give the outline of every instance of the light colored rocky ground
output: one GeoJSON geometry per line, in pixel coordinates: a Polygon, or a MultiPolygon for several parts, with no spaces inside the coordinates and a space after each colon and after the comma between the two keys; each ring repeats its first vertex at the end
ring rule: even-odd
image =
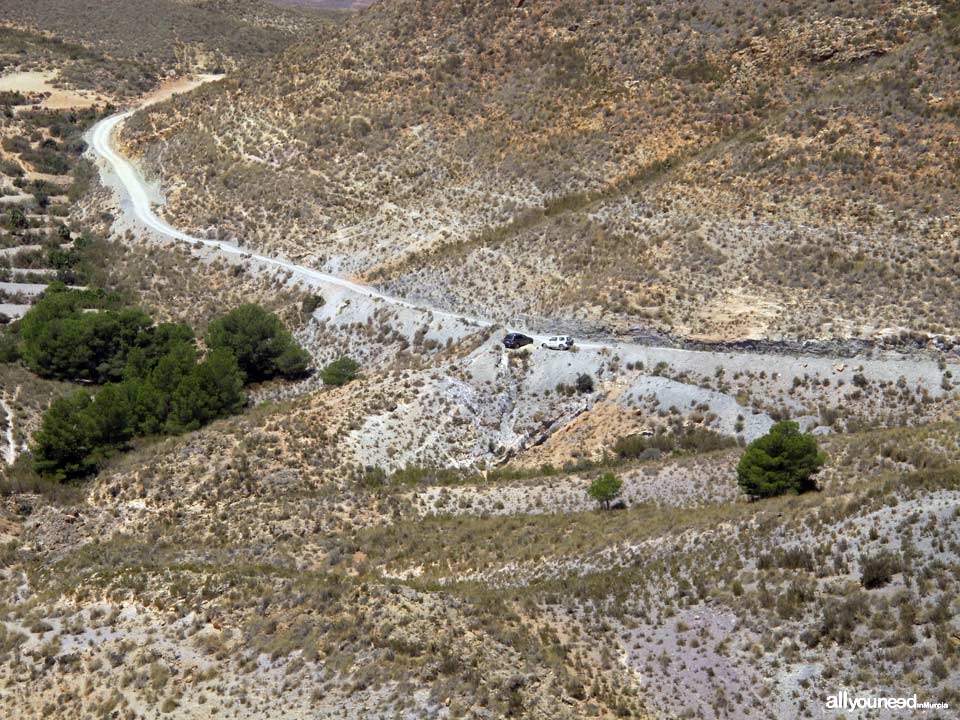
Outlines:
{"type": "MultiPolygon", "coordinates": [[[[232,245],[212,246],[201,238],[192,242],[192,249],[204,264],[225,262],[236,270],[296,289],[319,292],[326,301],[299,335],[321,364],[346,353],[380,366],[400,358],[412,368],[404,383],[413,390],[405,401],[392,401],[386,382],[377,391],[386,408],[351,431],[357,464],[395,469],[409,465],[461,466],[494,461],[532,447],[527,463],[564,465],[581,458],[594,459],[608,452],[617,438],[672,416],[748,442],[767,430],[777,415],[802,416],[805,427],[844,428],[842,415],[892,424],[915,422],[943,411],[936,399],[950,397],[950,377],[957,365],[943,360],[883,353],[851,360],[778,355],[774,371],[767,355],[756,353],[729,353],[650,347],[615,341],[579,341],[574,353],[558,353],[535,347],[513,355],[503,350],[484,322],[419,303],[415,296],[402,301],[353,291],[335,278],[324,279],[295,264],[278,268],[274,258],[246,256],[232,245]],[[563,393],[583,373],[597,380],[599,392],[582,395],[563,393]],[[417,356],[442,358],[430,371],[417,356]],[[455,359],[444,358],[444,349],[451,349],[455,359]]],[[[167,235],[190,245],[191,237],[153,223],[146,229],[140,211],[131,203],[124,174],[115,175],[112,163],[99,161],[103,184],[120,194],[121,219],[113,231],[143,235],[168,244],[167,235]]],[[[162,205],[166,202],[157,182],[146,184],[151,200],[162,205]]],[[[317,385],[308,381],[296,389],[302,392],[317,385]]]]}
{"type": "MultiPolygon", "coordinates": [[[[361,360],[362,378],[340,389],[323,388],[315,377],[294,385],[258,387],[256,408],[183,437],[143,443],[80,488],[15,493],[0,508],[0,715],[39,717],[431,718],[796,717],[828,718],[822,700],[838,687],[960,702],[957,653],[958,511],[956,422],[933,423],[956,415],[953,356],[878,353],[844,359],[680,350],[581,337],[577,352],[505,351],[498,341],[507,329],[553,329],[523,317],[497,328],[296,278],[250,258],[167,242],[132,223],[104,190],[77,212],[105,227],[102,209],[114,211],[121,247],[113,267],[161,317],[196,322],[238,298],[259,300],[280,311],[320,364],[346,353],[361,360]],[[819,432],[830,459],[818,493],[748,504],[733,482],[737,450],[618,464],[612,447],[628,433],[695,428],[751,439],[786,415],[819,432]],[[583,488],[606,468],[622,476],[627,508],[607,513],[592,509],[583,488]],[[892,550],[900,562],[885,585],[864,587],[865,555],[892,550]],[[326,302],[309,318],[300,310],[303,296],[319,291],[326,302]],[[568,391],[582,373],[595,381],[590,392],[568,391]],[[580,471],[562,469],[588,461],[609,463],[580,471]]],[[[733,307],[736,327],[768,332],[774,301],[730,286],[728,295],[697,304],[701,325],[723,325],[733,307]]],[[[17,442],[58,389],[31,386],[13,365],[0,378],[17,442]]],[[[410,246],[429,247],[465,230],[448,207],[413,213],[407,203],[377,209],[420,229],[410,246]]],[[[333,235],[338,252],[326,257],[311,247],[306,261],[350,273],[351,248],[361,237],[377,258],[391,254],[392,242],[363,225],[333,235]]],[[[837,20],[802,31],[819,40],[844,36],[847,23],[837,20]]],[[[483,249],[477,269],[516,257],[502,246],[483,249]]],[[[509,317],[529,308],[507,305],[509,289],[490,284],[509,317]]],[[[251,144],[241,149],[248,163],[278,159],[251,144]]],[[[851,47],[860,47],[874,29],[868,20],[856,26],[851,47]]],[[[488,304],[454,287],[459,307],[488,304]]],[[[590,211],[597,221],[618,214],[603,203],[590,211]]],[[[436,141],[427,127],[410,140],[428,145],[436,141]]],[[[908,27],[929,7],[922,3],[908,11],[908,27]]],[[[690,263],[710,249],[693,243],[690,263]]],[[[216,218],[203,218],[201,230],[219,226],[216,218]]],[[[563,270],[545,260],[545,274],[563,270]]]]}
{"type": "MultiPolygon", "coordinates": [[[[509,538],[490,540],[496,546],[477,553],[425,552],[430,558],[449,558],[450,565],[418,562],[406,568],[390,566],[385,570],[396,577],[454,584],[464,582],[519,588],[546,586],[555,606],[539,618],[567,638],[605,637],[593,660],[616,664],[640,690],[649,712],[667,717],[762,718],[771,714],[832,719],[825,698],[845,688],[855,695],[917,695],[925,700],[955,702],[948,674],[927,675],[926,666],[904,658],[931,659],[944,652],[951,658],[956,643],[928,629],[956,610],[949,591],[935,581],[923,582],[924,567],[956,567],[959,536],[951,522],[960,510],[960,495],[955,488],[927,491],[894,484],[884,492],[875,487],[868,500],[854,489],[858,481],[849,476],[848,458],[829,471],[823,482],[827,497],[812,504],[789,501],[777,509],[747,511],[741,520],[707,521],[687,530],[677,514],[661,525],[653,517],[665,508],[646,509],[655,528],[646,539],[595,547],[584,534],[567,537],[578,521],[525,523],[499,518],[516,542],[521,533],[530,547],[511,547],[509,538]],[[884,587],[864,591],[860,583],[863,559],[885,550],[907,562],[884,587]],[[562,595],[579,587],[577,577],[594,584],[603,581],[618,600],[578,602],[562,595]],[[806,557],[807,567],[792,566],[775,554],[792,551],[806,557]],[[848,623],[848,637],[833,623],[848,623]],[[577,537],[586,546],[577,552],[577,537]],[[939,616],[936,607],[951,608],[939,616]]],[[[437,524],[451,534],[451,544],[469,538],[456,519],[437,524]]],[[[623,537],[623,523],[613,514],[608,522],[610,539],[623,537]]],[[[590,644],[572,642],[582,663],[591,658],[590,644]]],[[[897,713],[861,712],[852,716],[895,718],[897,713]]],[[[711,514],[716,510],[693,499],[690,506],[711,514]]],[[[530,502],[547,491],[535,486],[529,489],[530,502]]],[[[457,516],[473,510],[463,506],[447,510],[457,516]]],[[[662,485],[663,496],[671,496],[669,478],[662,485]]],[[[627,475],[626,492],[634,492],[636,485],[627,475]]],[[[874,468],[894,467],[876,457],[874,468]]],[[[517,512],[530,512],[529,505],[515,504],[517,512]]],[[[955,632],[949,620],[940,632],[955,632]]],[[[488,512],[479,502],[475,512],[488,512]]]]}
{"type": "MultiPolygon", "coordinates": [[[[608,709],[623,701],[651,716],[682,716],[678,696],[701,717],[766,717],[772,702],[781,714],[822,717],[822,699],[837,686],[901,692],[899,657],[922,657],[909,683],[931,699],[947,698],[956,667],[937,638],[953,626],[955,611],[933,612],[953,581],[937,567],[954,567],[960,539],[951,527],[960,499],[952,485],[926,488],[907,479],[920,467],[935,472],[957,454],[953,425],[826,437],[830,461],[820,494],[751,504],[738,497],[732,471],[736,450],[615,467],[625,484],[626,510],[598,513],[586,501],[584,486],[597,471],[412,489],[369,482],[358,463],[370,453],[362,438],[380,437],[398,453],[384,456],[388,468],[427,458],[448,432],[467,435],[453,413],[469,419],[470,404],[446,390],[452,380],[487,394],[486,381],[534,402],[537,370],[486,346],[487,342],[440,323],[432,331],[456,339],[413,353],[414,341],[380,339],[383,356],[368,356],[365,378],[339,390],[315,391],[140,451],[115,463],[91,483],[79,504],[56,509],[37,500],[32,516],[20,525],[16,556],[3,572],[5,642],[18,647],[20,661],[0,702],[37,708],[67,690],[69,708],[115,706],[124,718],[165,706],[173,717],[193,717],[213,708],[235,717],[499,717],[470,679],[475,671],[498,688],[488,696],[502,701],[515,685],[523,716],[582,717],[590,704],[608,709]],[[904,553],[910,564],[883,589],[860,589],[861,556],[885,548],[904,553]],[[865,593],[850,639],[813,640],[834,604],[865,593]],[[895,621],[906,598],[920,609],[914,641],[899,637],[895,621]],[[765,556],[792,548],[810,552],[809,566],[793,567],[765,556]],[[434,410],[433,416],[405,425],[393,404],[434,410]],[[563,669],[516,654],[520,642],[535,659],[563,648],[563,669]],[[883,654],[869,638],[878,634],[900,654],[883,654]],[[50,588],[54,580],[73,584],[69,592],[50,588]],[[930,662],[943,656],[946,676],[930,662]],[[439,397],[461,399],[449,410],[439,397]],[[95,689],[79,692],[87,678],[95,689]]],[[[347,310],[332,336],[371,351],[381,328],[353,322],[347,310]]],[[[326,304],[314,338],[320,344],[338,315],[336,302],[326,304]]],[[[556,353],[550,363],[580,362],[580,354],[556,353]]],[[[634,370],[617,371],[617,377],[659,378],[634,370]]]]}

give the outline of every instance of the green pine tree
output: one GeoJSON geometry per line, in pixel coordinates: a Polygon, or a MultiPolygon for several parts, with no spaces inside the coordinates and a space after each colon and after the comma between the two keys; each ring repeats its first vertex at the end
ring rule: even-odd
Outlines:
{"type": "Polygon", "coordinates": [[[246,376],[253,381],[269,379],[276,376],[293,377],[304,374],[309,363],[310,357],[296,342],[290,332],[285,329],[277,316],[256,305],[247,304],[233,310],[211,323],[206,336],[207,345],[212,349],[228,349],[233,353],[246,376]]]}
{"type": "Polygon", "coordinates": [[[610,509],[612,503],[620,494],[622,487],[622,481],[616,477],[613,473],[608,472],[594,479],[587,491],[588,495],[600,504],[605,509],[610,509]]]}
{"type": "Polygon", "coordinates": [[[95,469],[95,463],[91,458],[95,445],[95,435],[93,425],[87,411],[92,401],[88,392],[79,390],[72,394],[54,401],[43,417],[40,428],[34,436],[33,454],[35,470],[40,474],[58,481],[62,481],[87,475],[95,469]]]}
{"type": "Polygon", "coordinates": [[[737,467],[738,483],[745,493],[752,498],[766,498],[791,492],[799,493],[817,488],[813,476],[825,464],[825,455],[819,450],[816,439],[812,435],[800,433],[798,423],[786,421],[774,425],[767,434],[752,442],[746,449],[737,467]]]}

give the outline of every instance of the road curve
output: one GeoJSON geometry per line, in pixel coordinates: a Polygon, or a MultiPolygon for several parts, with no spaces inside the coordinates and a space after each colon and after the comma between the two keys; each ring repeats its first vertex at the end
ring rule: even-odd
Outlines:
{"type": "Polygon", "coordinates": [[[130,209],[135,219],[154,232],[166,237],[193,245],[200,243],[229,255],[252,259],[262,264],[290,272],[310,285],[341,288],[357,294],[377,299],[389,304],[429,312],[435,315],[487,327],[494,325],[493,321],[454,313],[388,295],[374,288],[288,261],[263,255],[243,249],[229,242],[196,237],[176,229],[160,218],[153,209],[144,180],[133,164],[115,148],[114,143],[117,128],[136,110],[128,110],[108,117],[98,122],[89,132],[90,146],[95,154],[109,164],[130,202],[130,209]]]}

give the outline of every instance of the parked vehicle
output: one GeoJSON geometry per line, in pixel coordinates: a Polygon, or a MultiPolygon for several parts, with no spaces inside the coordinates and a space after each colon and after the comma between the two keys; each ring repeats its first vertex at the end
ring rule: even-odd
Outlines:
{"type": "Polygon", "coordinates": [[[534,343],[534,339],[521,333],[508,333],[503,339],[503,345],[508,349],[517,349],[534,343]]]}
{"type": "Polygon", "coordinates": [[[542,343],[542,347],[554,350],[568,350],[572,348],[574,344],[574,341],[572,337],[567,335],[550,336],[545,342],[542,343]]]}

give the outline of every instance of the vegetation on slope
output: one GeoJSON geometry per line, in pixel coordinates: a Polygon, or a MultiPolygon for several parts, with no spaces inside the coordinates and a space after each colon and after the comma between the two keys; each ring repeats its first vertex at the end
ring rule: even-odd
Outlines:
{"type": "MultiPolygon", "coordinates": [[[[259,407],[185,435],[141,445],[130,440],[139,432],[177,432],[183,406],[191,422],[227,406],[244,391],[234,347],[258,373],[260,361],[279,371],[289,343],[263,313],[246,310],[206,330],[206,359],[189,327],[128,313],[124,297],[86,294],[91,320],[66,311],[56,333],[35,327],[37,367],[105,382],[57,403],[44,430],[63,454],[50,474],[106,469],[77,492],[84,502],[60,508],[27,493],[5,501],[20,517],[0,516],[0,590],[6,599],[0,621],[0,713],[130,718],[155,710],[171,716],[401,716],[603,718],[677,714],[695,717],[810,717],[836,685],[902,692],[904,688],[933,700],[960,701],[956,631],[960,547],[957,425],[829,436],[821,492],[740,503],[731,442],[710,430],[710,407],[698,408],[703,426],[675,407],[658,409],[667,431],[616,442],[624,511],[589,512],[585,491],[599,467],[574,477],[525,471],[466,476],[462,471],[411,466],[391,476],[363,464],[354,442],[373,421],[383,445],[393,442],[418,392],[445,381],[466,393],[434,396],[424,423],[458,459],[472,424],[503,419],[463,400],[474,387],[465,371],[432,365],[422,337],[411,345],[391,316],[340,330],[340,343],[367,336],[366,353],[400,338],[405,359],[355,385],[259,407]],[[168,397],[159,387],[182,372],[193,377],[168,397]],[[103,328],[113,326],[129,343],[104,342],[103,328]],[[435,489],[427,513],[410,499],[435,489]],[[128,443],[138,447],[123,457],[102,461],[128,443]],[[76,359],[64,352],[67,339],[80,345],[76,359]],[[688,457],[652,458],[667,451],[688,457]]],[[[216,282],[245,287],[247,266],[211,263],[198,282],[188,255],[128,241],[134,250],[112,252],[126,287],[144,289],[162,316],[204,327],[218,304],[216,282]]],[[[916,422],[953,406],[930,396],[928,383],[847,373],[846,407],[821,407],[819,422],[849,432],[860,426],[858,413],[889,422],[916,422]]],[[[660,273],[658,245],[645,255],[623,238],[561,221],[585,210],[607,212],[591,193],[550,204],[561,238],[591,240],[562,259],[586,265],[607,286],[611,247],[660,273]]],[[[745,415],[769,409],[774,394],[749,395],[767,376],[679,377],[738,397],[745,415]]],[[[840,374],[797,371],[788,404],[815,416],[819,388],[843,384],[840,374]]],[[[719,84],[733,78],[710,55],[664,64],[682,82],[719,84]]],[[[625,378],[612,359],[582,393],[550,385],[546,392],[587,402],[625,378]]],[[[696,236],[683,244],[682,261],[706,275],[723,255],[696,236]]],[[[490,250],[514,250],[511,238],[542,240],[543,216],[533,213],[519,234],[490,235],[490,250]]],[[[556,10],[559,30],[578,34],[577,3],[526,2],[528,8],[556,10]]],[[[866,254],[824,256],[848,279],[876,269],[866,254]]],[[[513,394],[529,359],[512,361],[488,383],[513,394]]],[[[40,221],[22,212],[10,224],[18,243],[40,221]]],[[[351,123],[358,139],[379,133],[360,118],[351,123]]],[[[657,418],[656,408],[622,408],[632,416],[657,418]]],[[[471,11],[483,3],[446,3],[432,7],[471,11]]],[[[512,407],[535,403],[532,393],[511,396],[512,407]]],[[[709,7],[681,20],[698,27],[709,7]]],[[[335,378],[346,378],[356,369],[340,361],[335,378]]],[[[296,299],[287,312],[315,310],[296,299]]],[[[944,363],[944,390],[953,387],[944,363]]],[[[768,272],[784,272],[774,257],[768,272]]]]}
{"type": "Polygon", "coordinates": [[[277,317],[257,305],[246,304],[229,312],[211,323],[206,333],[206,345],[213,350],[222,349],[231,352],[250,381],[259,381],[278,376],[290,378],[301,376],[305,373],[310,362],[310,355],[299,346],[277,317]]]}
{"type": "Polygon", "coordinates": [[[797,422],[785,421],[773,426],[768,433],[748,445],[737,466],[738,481],[742,490],[751,498],[764,498],[790,493],[801,493],[816,489],[816,482],[813,477],[826,461],[825,455],[819,451],[816,438],[808,434],[801,433],[797,422]]]}
{"type": "Polygon", "coordinates": [[[133,437],[185,432],[196,429],[218,418],[238,412],[246,403],[243,384],[278,377],[300,377],[306,372],[309,358],[275,316],[254,305],[246,305],[213,322],[208,332],[206,356],[201,359],[192,328],[178,323],[154,324],[149,315],[137,308],[122,307],[116,296],[52,286],[15,328],[20,341],[18,353],[28,367],[43,377],[103,385],[95,395],[85,388],[54,402],[44,415],[41,427],[34,439],[33,455],[37,472],[60,481],[91,474],[108,457],[126,446],[133,437]]]}

